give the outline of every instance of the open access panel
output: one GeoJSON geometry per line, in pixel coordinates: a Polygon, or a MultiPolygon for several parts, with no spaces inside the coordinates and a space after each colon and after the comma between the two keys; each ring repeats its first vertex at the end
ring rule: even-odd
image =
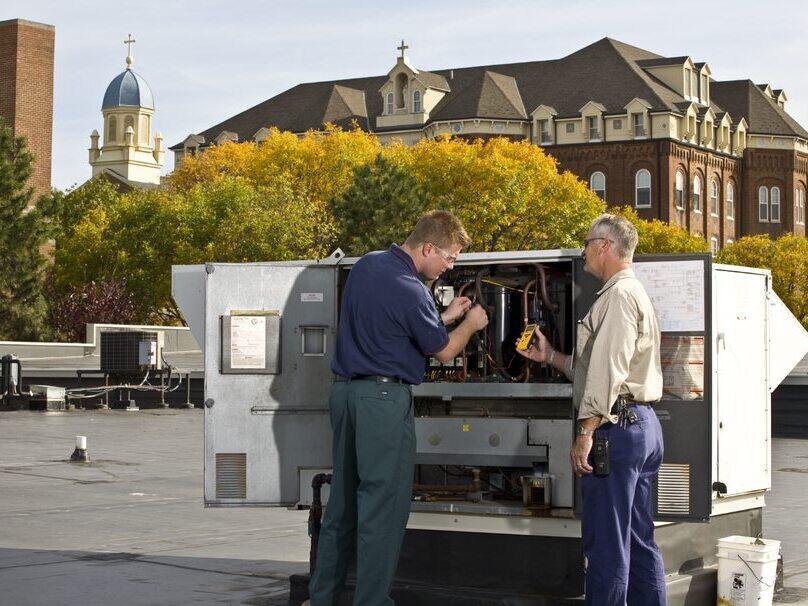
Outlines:
{"type": "MultiPolygon", "coordinates": [[[[473,338],[462,354],[448,363],[427,360],[423,384],[413,387],[418,442],[411,517],[397,576],[404,583],[445,585],[447,566],[456,586],[497,593],[504,588],[529,595],[576,596],[583,592],[583,560],[578,517],[579,488],[568,461],[575,420],[570,382],[544,365],[528,362],[513,350],[526,323],[539,324],[559,351],[571,352],[577,327],[597,295],[601,284],[584,272],[579,250],[549,250],[461,255],[454,268],[429,285],[439,310],[457,296],[470,296],[489,310],[489,326],[473,338]]],[[[763,494],[769,487],[769,401],[773,375],[783,377],[808,349],[804,332],[772,292],[768,272],[713,265],[710,255],[668,255],[635,259],[634,269],[655,304],[662,332],[663,399],[656,407],[665,436],[665,459],[656,484],[656,514],[661,526],[657,534],[670,572],[678,572],[686,561],[714,562],[714,535],[757,533],[762,523],[763,494]],[[770,353],[775,335],[778,351],[792,352],[777,359],[774,373],[770,353]],[[769,323],[774,316],[785,329],[774,335],[769,323]],[[690,522],[706,523],[694,534],[690,522]]],[[[299,480],[330,466],[331,436],[327,406],[331,359],[339,316],[339,293],[356,259],[344,259],[339,251],[326,260],[283,263],[218,264],[174,267],[173,294],[205,352],[205,505],[291,505],[306,500],[307,487],[299,480]],[[233,333],[233,318],[273,318],[276,335],[254,329],[233,333]],[[234,369],[223,363],[226,356],[241,360],[245,367],[234,369]],[[273,372],[266,372],[272,351],[277,353],[273,372]]],[[[698,575],[671,576],[671,582],[686,592],[698,575]]]]}

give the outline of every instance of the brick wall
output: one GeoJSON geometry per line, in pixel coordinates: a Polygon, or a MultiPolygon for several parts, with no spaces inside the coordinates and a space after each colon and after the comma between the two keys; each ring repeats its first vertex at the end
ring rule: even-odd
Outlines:
{"type": "Polygon", "coordinates": [[[749,213],[743,202],[744,178],[744,160],[681,144],[671,140],[647,140],[639,142],[620,142],[546,147],[546,152],[558,159],[561,170],[569,170],[586,182],[594,171],[602,171],[606,177],[606,201],[610,206],[627,205],[634,206],[636,171],[647,168],[651,176],[651,207],[636,209],[643,219],[657,219],[686,228],[692,234],[702,236],[708,241],[714,236],[721,246],[742,236],[742,212],[749,213]],[[684,194],[685,210],[677,210],[675,200],[675,182],[677,170],[684,174],[684,194]],[[701,212],[693,211],[693,184],[696,174],[701,178],[701,212]],[[726,205],[727,187],[731,183],[734,189],[735,216],[728,218],[726,205]],[[717,199],[718,213],[714,215],[711,209],[711,189],[713,180],[717,185],[717,199]]]}
{"type": "Polygon", "coordinates": [[[768,234],[772,237],[777,237],[785,233],[791,233],[797,235],[805,235],[805,225],[795,225],[794,202],[795,189],[804,187],[808,178],[808,155],[788,150],[756,149],[747,149],[745,155],[745,187],[744,204],[746,212],[744,229],[747,234],[768,234]],[[766,187],[770,192],[772,187],[778,187],[780,191],[780,222],[759,221],[758,193],[761,186],[766,187]]]}
{"type": "Polygon", "coordinates": [[[15,19],[0,22],[0,114],[16,136],[25,136],[28,140],[28,146],[35,159],[33,176],[30,183],[34,188],[33,203],[42,194],[49,192],[51,188],[54,62],[55,28],[49,25],[15,19]]]}

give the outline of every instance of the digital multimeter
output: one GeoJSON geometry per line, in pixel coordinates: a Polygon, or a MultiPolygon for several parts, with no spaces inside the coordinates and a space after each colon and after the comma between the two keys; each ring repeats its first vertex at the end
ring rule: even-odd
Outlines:
{"type": "Polygon", "coordinates": [[[535,323],[528,323],[517,342],[516,349],[520,351],[527,351],[535,341],[535,330],[537,326],[535,323]]]}

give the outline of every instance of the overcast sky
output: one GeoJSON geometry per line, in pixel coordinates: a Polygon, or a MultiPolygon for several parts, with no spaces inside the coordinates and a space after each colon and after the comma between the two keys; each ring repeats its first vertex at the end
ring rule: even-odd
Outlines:
{"type": "MultiPolygon", "coordinates": [[[[2,0],[0,19],[23,18],[56,26],[56,51],[53,146],[53,185],[61,189],[85,181],[91,172],[87,157],[90,132],[103,126],[100,106],[107,84],[125,68],[125,37],[131,32],[137,41],[133,48],[134,68],[151,86],[157,106],[152,128],[162,131],[167,147],[301,82],[385,74],[394,64],[400,39],[406,40],[412,65],[425,70],[559,58],[606,36],[667,56],[689,55],[696,61],[708,61],[716,80],[747,78],[785,89],[789,99],[786,110],[808,128],[808,3],[802,0],[666,2],[609,0],[501,1],[456,0],[387,2],[279,0],[256,1],[172,0],[134,2],[2,0]]],[[[173,169],[173,158],[168,156],[164,172],[173,169]]]]}

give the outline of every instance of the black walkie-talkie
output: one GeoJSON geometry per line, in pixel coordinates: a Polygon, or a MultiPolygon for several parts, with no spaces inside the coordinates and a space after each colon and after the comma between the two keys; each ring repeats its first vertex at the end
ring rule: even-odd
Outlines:
{"type": "Polygon", "coordinates": [[[610,465],[609,442],[607,438],[595,436],[591,453],[594,472],[595,475],[600,476],[607,476],[610,472],[610,465]]]}

